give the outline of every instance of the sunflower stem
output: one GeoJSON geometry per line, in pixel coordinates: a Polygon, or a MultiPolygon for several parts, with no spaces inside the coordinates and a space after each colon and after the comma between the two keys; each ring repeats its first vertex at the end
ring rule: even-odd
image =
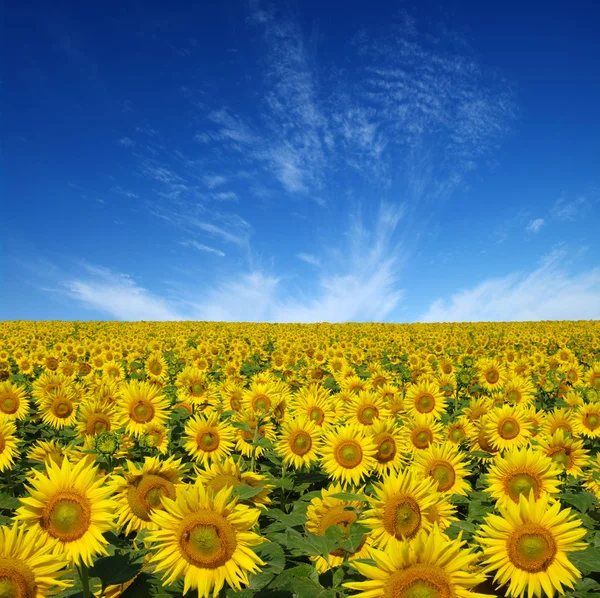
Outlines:
{"type": "Polygon", "coordinates": [[[285,492],[283,482],[286,472],[286,465],[284,461],[282,464],[282,471],[281,478],[282,482],[281,491],[281,509],[284,513],[285,511],[285,492]]]}
{"type": "Polygon", "coordinates": [[[91,598],[89,583],[89,575],[88,568],[86,564],[82,563],[78,568],[78,571],[82,587],[82,592],[83,598],[91,598]]]}

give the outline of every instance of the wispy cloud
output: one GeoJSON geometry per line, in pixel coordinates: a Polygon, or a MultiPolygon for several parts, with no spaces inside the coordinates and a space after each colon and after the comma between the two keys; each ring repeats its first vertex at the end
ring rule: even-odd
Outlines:
{"type": "Polygon", "coordinates": [[[118,144],[124,147],[128,147],[130,148],[135,146],[135,141],[129,137],[125,136],[123,137],[122,137],[118,140],[118,144]]]}
{"type": "Polygon", "coordinates": [[[209,189],[213,189],[219,186],[223,185],[227,182],[227,178],[221,175],[204,175],[204,181],[206,185],[209,189]]]}
{"type": "Polygon", "coordinates": [[[182,241],[180,244],[186,247],[190,247],[194,248],[199,251],[204,252],[211,253],[217,255],[221,257],[225,257],[225,253],[220,250],[200,243],[194,240],[188,241],[182,241]]]}
{"type": "Polygon", "coordinates": [[[589,199],[584,195],[580,195],[574,198],[569,198],[565,195],[563,195],[554,202],[551,211],[552,216],[561,221],[574,221],[581,217],[587,210],[590,205],[589,199]]]}
{"type": "Polygon", "coordinates": [[[542,218],[537,218],[532,220],[527,224],[526,230],[533,233],[537,233],[544,226],[545,220],[542,218]]]}
{"type": "Polygon", "coordinates": [[[448,300],[438,299],[421,316],[418,321],[429,322],[494,321],[524,321],[578,319],[600,319],[600,269],[596,268],[577,274],[568,273],[564,266],[569,254],[565,248],[561,248],[546,256],[538,268],[528,273],[514,273],[504,277],[486,280],[471,288],[452,295],[448,300]]]}
{"type": "Polygon", "coordinates": [[[322,264],[321,263],[320,259],[316,256],[310,254],[304,253],[300,253],[296,254],[296,257],[302,261],[303,261],[314,266],[318,267],[322,264]]]}

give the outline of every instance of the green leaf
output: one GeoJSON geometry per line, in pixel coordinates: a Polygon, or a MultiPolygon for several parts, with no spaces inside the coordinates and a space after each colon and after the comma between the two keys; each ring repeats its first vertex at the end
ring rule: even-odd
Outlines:
{"type": "Polygon", "coordinates": [[[257,495],[264,489],[264,485],[254,487],[245,485],[234,486],[232,494],[236,496],[241,500],[247,500],[257,495]]]}
{"type": "Polygon", "coordinates": [[[585,550],[576,552],[570,553],[568,557],[572,564],[574,565],[583,572],[588,573],[600,573],[600,548],[593,546],[588,546],[585,550]]]}
{"type": "Polygon", "coordinates": [[[267,567],[272,573],[277,574],[281,573],[285,567],[285,558],[283,548],[278,543],[272,542],[264,542],[255,548],[254,551],[267,563],[267,567]]]}
{"type": "Polygon", "coordinates": [[[120,598],[146,598],[151,595],[151,592],[159,580],[150,574],[148,573],[141,573],[125,591],[120,596],[120,598]]]}
{"type": "Polygon", "coordinates": [[[253,430],[249,423],[245,422],[231,421],[230,424],[234,427],[253,434],[253,430]]]}
{"type": "Polygon", "coordinates": [[[469,455],[477,458],[488,459],[493,457],[494,456],[490,453],[483,451],[475,450],[477,451],[471,451],[470,450],[469,455]]]}
{"type": "Polygon", "coordinates": [[[367,501],[367,497],[361,494],[356,494],[348,492],[340,492],[328,496],[341,500],[356,501],[360,501],[365,502],[367,501]]]}
{"type": "Polygon", "coordinates": [[[90,577],[98,577],[101,581],[103,589],[110,585],[115,585],[124,583],[130,580],[138,574],[142,569],[143,563],[136,563],[131,560],[131,555],[120,554],[101,558],[97,560],[89,571],[90,577]]]}
{"type": "Polygon", "coordinates": [[[467,521],[464,521],[460,520],[458,521],[454,521],[452,522],[450,527],[454,527],[471,534],[475,533],[476,529],[475,525],[467,521]]]}
{"type": "Polygon", "coordinates": [[[353,553],[357,551],[364,539],[365,535],[368,531],[367,528],[358,523],[353,522],[350,527],[350,532],[348,537],[341,542],[341,546],[346,552],[353,553]]]}
{"type": "Polygon", "coordinates": [[[585,492],[571,493],[565,493],[560,495],[560,500],[570,505],[574,506],[582,513],[586,513],[592,505],[596,502],[596,498],[593,494],[583,491],[585,492]]]}

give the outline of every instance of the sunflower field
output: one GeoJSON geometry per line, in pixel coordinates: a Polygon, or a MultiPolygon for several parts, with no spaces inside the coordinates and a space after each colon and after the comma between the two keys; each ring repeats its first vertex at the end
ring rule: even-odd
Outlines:
{"type": "Polygon", "coordinates": [[[567,322],[401,325],[384,324],[300,325],[202,323],[0,322],[0,598],[213,596],[283,598],[444,598],[569,596],[576,598],[600,596],[600,322],[567,322]]]}

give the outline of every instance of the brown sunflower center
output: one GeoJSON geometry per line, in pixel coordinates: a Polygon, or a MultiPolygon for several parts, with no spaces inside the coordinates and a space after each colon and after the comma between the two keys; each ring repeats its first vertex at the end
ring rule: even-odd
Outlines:
{"type": "Polygon", "coordinates": [[[197,444],[199,449],[208,452],[212,452],[219,448],[220,442],[220,437],[216,429],[209,429],[200,431],[197,437],[197,444]]]}
{"type": "Polygon", "coordinates": [[[373,405],[364,405],[358,410],[357,414],[357,418],[361,424],[366,425],[371,425],[375,418],[379,417],[379,412],[377,408],[373,405]]]}
{"type": "Polygon", "coordinates": [[[566,447],[555,447],[550,450],[548,454],[555,463],[557,463],[567,469],[573,466],[573,458],[570,450],[566,447]]]}
{"type": "Polygon", "coordinates": [[[514,403],[519,403],[521,399],[521,394],[518,390],[514,389],[510,389],[506,394],[506,397],[509,402],[514,403]]]}
{"type": "Polygon", "coordinates": [[[161,499],[164,496],[174,500],[176,495],[175,485],[167,479],[159,475],[149,474],[144,474],[137,482],[128,487],[127,500],[132,512],[139,518],[145,521],[150,521],[150,513],[154,510],[163,510],[161,499]]]}
{"type": "Polygon", "coordinates": [[[423,393],[415,400],[415,407],[418,412],[423,413],[428,413],[432,412],[435,407],[435,398],[429,393],[423,393]]]}
{"type": "Polygon", "coordinates": [[[394,459],[397,452],[396,444],[392,436],[388,434],[379,434],[374,439],[377,446],[375,457],[379,463],[386,463],[394,459]]]}
{"type": "Polygon", "coordinates": [[[0,434],[0,454],[1,456],[6,447],[6,442],[4,434],[1,431],[0,434]]]}
{"type": "Polygon", "coordinates": [[[490,384],[494,384],[498,382],[500,376],[498,370],[492,368],[485,372],[484,376],[485,376],[486,381],[490,384]]]}
{"type": "Polygon", "coordinates": [[[312,447],[312,439],[309,433],[301,430],[293,433],[290,439],[289,444],[291,451],[295,454],[300,456],[304,455],[310,451],[312,447]]]}
{"type": "Polygon", "coordinates": [[[457,444],[461,442],[465,439],[466,435],[464,429],[459,427],[452,429],[449,436],[449,437],[451,441],[457,444]]]}
{"type": "Polygon", "coordinates": [[[520,472],[509,476],[505,484],[505,488],[509,496],[515,503],[519,503],[519,498],[522,493],[527,498],[529,495],[532,489],[537,500],[539,498],[541,489],[539,480],[536,476],[526,472],[520,472]]]}
{"type": "Polygon", "coordinates": [[[528,572],[535,573],[547,570],[552,563],[557,552],[557,546],[553,536],[548,530],[539,524],[531,523],[526,523],[520,528],[514,531],[506,541],[509,558],[515,567],[528,572]]]}
{"type": "Polygon", "coordinates": [[[73,413],[74,409],[73,403],[69,399],[65,398],[55,398],[52,402],[50,409],[54,416],[60,419],[66,419],[73,413]]]}
{"type": "Polygon", "coordinates": [[[0,598],[36,598],[38,591],[34,574],[30,567],[25,564],[20,560],[12,558],[0,557],[0,598]]]}
{"type": "Polygon", "coordinates": [[[131,419],[137,423],[147,423],[151,421],[154,417],[155,410],[153,405],[147,400],[139,399],[132,408],[130,412],[131,419]]]}
{"type": "Polygon", "coordinates": [[[6,414],[12,415],[18,410],[19,406],[19,398],[11,396],[7,396],[2,398],[0,402],[0,411],[6,414]]]}
{"type": "Polygon", "coordinates": [[[48,502],[43,509],[40,520],[40,525],[53,537],[65,542],[71,542],[79,539],[88,531],[91,520],[91,504],[87,497],[72,491],[58,491],[48,502]]]}
{"type": "Polygon", "coordinates": [[[336,447],[335,452],[336,460],[338,464],[347,469],[351,469],[362,463],[363,452],[359,443],[353,440],[344,440],[336,447]]]}
{"type": "Polygon", "coordinates": [[[498,433],[502,438],[506,440],[510,440],[515,438],[519,435],[520,431],[520,426],[517,420],[510,417],[506,417],[500,422],[498,426],[498,433]]]}
{"type": "Polygon", "coordinates": [[[428,447],[433,440],[433,434],[430,429],[424,428],[416,428],[411,435],[412,442],[415,447],[419,449],[423,449],[428,447]]]}
{"type": "Polygon", "coordinates": [[[587,429],[592,430],[596,430],[600,425],[600,415],[595,413],[588,413],[584,418],[584,425],[587,429]]]}
{"type": "Polygon", "coordinates": [[[234,529],[227,519],[213,511],[202,510],[188,516],[183,520],[177,533],[182,556],[191,564],[197,567],[207,569],[215,569],[222,566],[230,560],[237,546],[236,534],[234,529]]]}
{"type": "Polygon", "coordinates": [[[310,418],[315,424],[320,425],[323,423],[325,416],[323,410],[317,407],[314,407],[310,410],[309,415],[310,418]]]}
{"type": "Polygon", "coordinates": [[[155,375],[159,375],[162,371],[162,367],[160,363],[158,362],[153,362],[150,369],[151,373],[155,375]]]}
{"type": "Polygon", "coordinates": [[[106,415],[102,413],[95,413],[89,417],[86,423],[86,434],[91,435],[99,434],[105,432],[110,431],[111,427],[110,419],[106,415]]]}
{"type": "Polygon", "coordinates": [[[270,398],[265,395],[260,394],[254,397],[252,404],[255,411],[261,411],[266,412],[270,409],[271,403],[270,398]]]}
{"type": "Polygon", "coordinates": [[[191,395],[195,397],[200,397],[205,392],[205,388],[203,384],[200,382],[194,382],[190,385],[189,389],[191,395]]]}
{"type": "Polygon", "coordinates": [[[391,575],[386,582],[383,594],[385,598],[452,598],[456,595],[453,589],[447,574],[440,567],[424,563],[412,564],[407,568],[398,570],[391,575]]]}
{"type": "Polygon", "coordinates": [[[383,523],[384,527],[388,533],[398,539],[409,539],[415,536],[421,526],[421,512],[418,504],[412,496],[404,494],[400,494],[392,498],[386,506],[383,515],[383,523]]]}
{"type": "Polygon", "coordinates": [[[442,462],[438,462],[431,465],[428,470],[428,475],[438,483],[438,492],[447,492],[454,485],[456,477],[454,469],[450,463],[444,461],[442,462]]]}

